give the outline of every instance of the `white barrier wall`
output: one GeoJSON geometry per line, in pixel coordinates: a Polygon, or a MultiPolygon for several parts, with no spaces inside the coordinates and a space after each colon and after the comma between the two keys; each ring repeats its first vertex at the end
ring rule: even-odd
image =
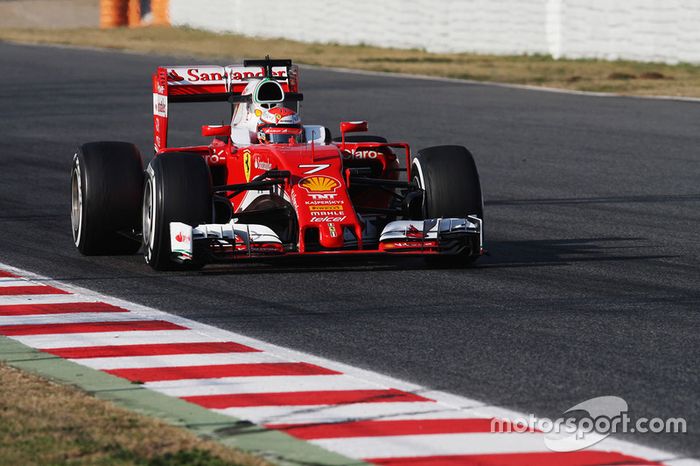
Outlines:
{"type": "Polygon", "coordinates": [[[386,47],[425,49],[434,52],[471,52],[491,54],[550,54],[556,57],[620,59],[651,61],[700,63],[700,0],[353,0],[291,0],[282,2],[243,0],[170,0],[170,15],[172,24],[259,37],[284,38],[310,42],[331,42],[345,44],[365,44],[386,47]]]}
{"type": "Polygon", "coordinates": [[[672,63],[685,62],[700,63],[700,0],[561,0],[559,49],[556,55],[574,58],[630,59],[644,61],[660,61],[672,63]]]}

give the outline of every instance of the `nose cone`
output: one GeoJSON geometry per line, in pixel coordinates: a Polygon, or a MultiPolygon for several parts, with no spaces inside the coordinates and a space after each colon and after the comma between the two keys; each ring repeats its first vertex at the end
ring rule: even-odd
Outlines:
{"type": "Polygon", "coordinates": [[[333,222],[319,224],[319,243],[325,248],[338,248],[342,247],[344,243],[342,226],[333,222]]]}

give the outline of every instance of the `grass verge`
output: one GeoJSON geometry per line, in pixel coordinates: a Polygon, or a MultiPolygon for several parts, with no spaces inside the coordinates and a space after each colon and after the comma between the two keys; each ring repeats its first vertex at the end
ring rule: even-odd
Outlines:
{"type": "Polygon", "coordinates": [[[75,388],[54,383],[40,377],[0,363],[0,463],[23,465],[65,464],[72,465],[140,465],[155,466],[166,465],[221,466],[225,465],[262,466],[269,464],[263,460],[224,446],[216,442],[202,439],[188,431],[118,407],[110,402],[99,400],[75,388]]]}
{"type": "Polygon", "coordinates": [[[625,61],[575,60],[555,60],[547,56],[501,56],[466,54],[438,54],[417,50],[390,49],[366,46],[346,46],[334,44],[312,44],[280,39],[261,39],[182,28],[145,27],[104,30],[87,28],[77,29],[0,29],[0,40],[42,44],[56,44],[97,47],[151,53],[205,57],[223,61],[231,61],[245,57],[263,57],[268,54],[274,57],[289,57],[300,63],[331,67],[341,67],[373,71],[392,72],[558,88],[582,91],[607,92],[629,95],[654,95],[700,97],[700,66],[686,64],[671,65],[625,61]]]}

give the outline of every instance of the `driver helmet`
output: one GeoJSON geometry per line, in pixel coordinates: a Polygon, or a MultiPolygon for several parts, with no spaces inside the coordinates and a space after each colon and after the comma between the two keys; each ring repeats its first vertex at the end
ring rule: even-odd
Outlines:
{"type": "Polygon", "coordinates": [[[303,130],[300,117],[291,109],[284,107],[275,107],[264,111],[259,120],[257,127],[257,134],[259,142],[269,144],[292,143],[300,143],[303,139],[303,130]]]}

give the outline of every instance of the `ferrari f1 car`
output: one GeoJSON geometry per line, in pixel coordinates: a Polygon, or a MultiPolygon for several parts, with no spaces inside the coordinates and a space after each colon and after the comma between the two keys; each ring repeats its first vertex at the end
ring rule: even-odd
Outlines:
{"type": "Polygon", "coordinates": [[[340,137],[335,139],[324,125],[302,125],[298,114],[300,101],[298,67],[289,60],[272,60],[268,58],[229,66],[160,66],[153,76],[154,156],[144,172],[141,154],[133,144],[118,142],[94,142],[81,145],[74,157],[71,174],[73,239],[80,252],[86,255],[135,253],[142,246],[145,261],[157,270],[198,268],[208,263],[288,256],[369,254],[386,255],[419,255],[466,264],[482,255],[483,205],[478,172],[470,152],[462,146],[446,145],[421,149],[414,157],[407,142],[389,142],[383,137],[366,135],[366,121],[340,122],[340,137]],[[212,138],[210,144],[176,148],[168,146],[168,123],[171,103],[221,101],[231,106],[231,122],[227,125],[204,125],[201,134],[212,138]]]}

